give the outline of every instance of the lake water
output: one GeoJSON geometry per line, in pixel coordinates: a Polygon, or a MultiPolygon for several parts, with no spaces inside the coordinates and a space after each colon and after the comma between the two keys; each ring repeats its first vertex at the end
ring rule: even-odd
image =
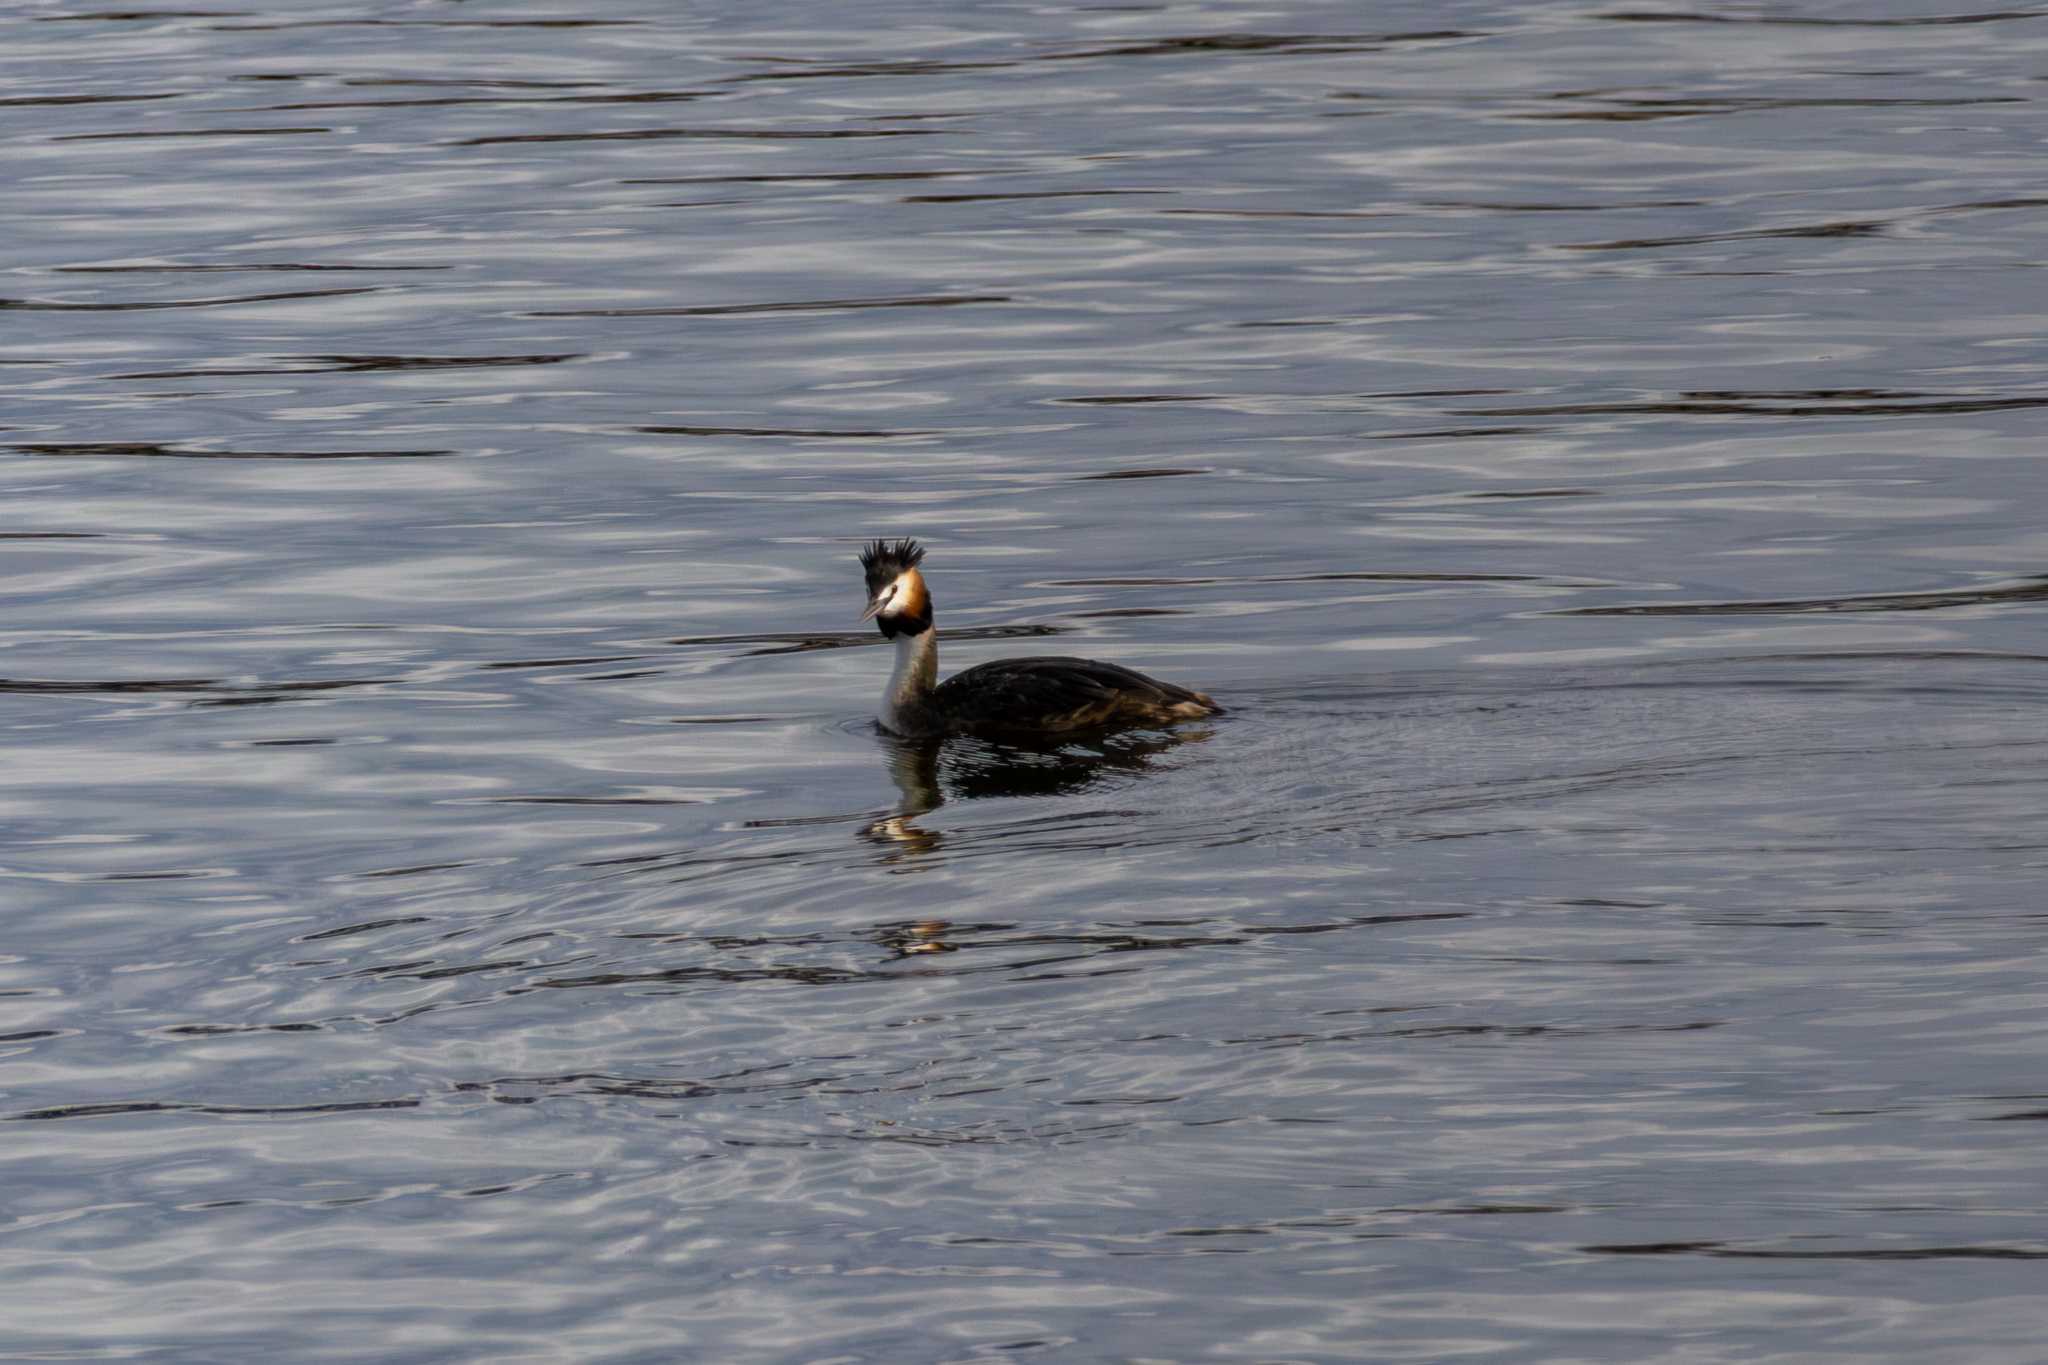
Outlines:
{"type": "Polygon", "coordinates": [[[583,0],[235,5],[184,9],[15,4],[0,15],[0,175],[6,224],[0,411],[0,1353],[9,1359],[265,1360],[2038,1362],[2048,1335],[2048,833],[2048,539],[2047,12],[1898,1],[659,5],[583,0]],[[872,727],[889,649],[860,625],[859,540],[923,538],[949,668],[1021,651],[1108,657],[1213,693],[1229,712],[1204,724],[1071,746],[904,748],[872,727]]]}

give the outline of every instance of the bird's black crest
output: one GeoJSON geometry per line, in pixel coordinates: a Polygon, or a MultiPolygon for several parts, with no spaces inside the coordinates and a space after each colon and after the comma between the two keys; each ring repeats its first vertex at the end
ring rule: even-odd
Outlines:
{"type": "Polygon", "coordinates": [[[863,547],[859,556],[866,579],[866,585],[871,596],[904,572],[919,565],[926,551],[911,539],[905,538],[893,543],[878,539],[863,547]]]}

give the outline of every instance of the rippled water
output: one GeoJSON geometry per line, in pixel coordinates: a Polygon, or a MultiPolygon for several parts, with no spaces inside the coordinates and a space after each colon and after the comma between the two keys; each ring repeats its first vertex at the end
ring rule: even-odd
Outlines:
{"type": "Polygon", "coordinates": [[[0,162],[9,247],[0,344],[0,896],[10,930],[0,962],[0,1313],[8,1358],[507,1360],[2038,1361],[2048,1063],[2042,924],[2048,358],[2041,111],[2048,13],[1895,3],[653,6],[415,3],[0,12],[0,162]],[[880,533],[924,537],[949,666],[1030,650],[1107,656],[1217,694],[1228,714],[1178,731],[1040,748],[896,745],[870,724],[889,655],[863,627],[855,542],[880,533]]]}

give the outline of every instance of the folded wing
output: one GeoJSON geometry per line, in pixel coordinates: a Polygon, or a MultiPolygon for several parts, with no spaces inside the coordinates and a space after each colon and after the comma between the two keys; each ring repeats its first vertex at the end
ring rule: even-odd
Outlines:
{"type": "Polygon", "coordinates": [[[1039,656],[992,661],[964,670],[937,687],[932,700],[953,729],[987,733],[1011,729],[1037,731],[1084,730],[1108,725],[1185,720],[1209,714],[1221,709],[1205,695],[1111,663],[1064,656],[1039,656]]]}

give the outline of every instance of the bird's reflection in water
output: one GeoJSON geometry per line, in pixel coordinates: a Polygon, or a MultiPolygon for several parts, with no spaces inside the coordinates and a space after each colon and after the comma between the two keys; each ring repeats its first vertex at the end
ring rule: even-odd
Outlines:
{"type": "Polygon", "coordinates": [[[880,742],[890,776],[901,796],[895,812],[866,826],[861,836],[884,847],[884,860],[902,864],[938,850],[947,836],[942,832],[916,823],[949,800],[1072,795],[1103,784],[1108,779],[1146,772],[1159,757],[1184,744],[1208,740],[1213,730],[1182,727],[1171,730],[1120,731],[1082,737],[1069,736],[999,741],[964,737],[913,740],[882,734],[880,742]]]}
{"type": "Polygon", "coordinates": [[[957,951],[956,945],[944,939],[945,932],[953,926],[953,922],[941,919],[928,919],[911,922],[888,924],[879,927],[876,937],[879,942],[900,957],[904,957],[957,951]]]}

